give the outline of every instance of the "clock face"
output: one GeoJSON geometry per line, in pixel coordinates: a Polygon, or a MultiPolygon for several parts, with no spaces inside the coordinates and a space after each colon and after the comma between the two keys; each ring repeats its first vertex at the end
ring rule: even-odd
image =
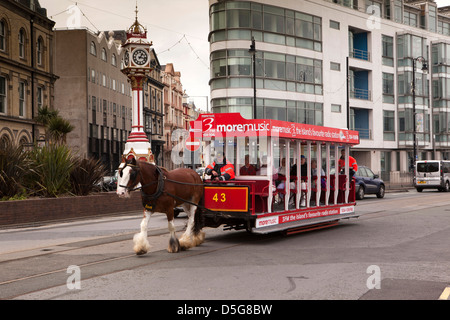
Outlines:
{"type": "Polygon", "coordinates": [[[132,56],[133,58],[133,62],[137,65],[141,66],[147,63],[148,59],[148,54],[145,50],[141,49],[137,49],[133,52],[132,56]]]}
{"type": "Polygon", "coordinates": [[[124,62],[125,66],[128,66],[129,64],[129,51],[126,51],[124,55],[124,62]]]}

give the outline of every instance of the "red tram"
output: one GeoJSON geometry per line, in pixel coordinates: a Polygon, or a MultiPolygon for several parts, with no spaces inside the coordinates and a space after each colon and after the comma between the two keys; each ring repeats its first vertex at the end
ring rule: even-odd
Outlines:
{"type": "Polygon", "coordinates": [[[327,227],[337,224],[339,220],[358,217],[355,211],[355,182],[350,178],[348,155],[345,160],[345,167],[340,173],[337,167],[342,148],[349,154],[349,148],[359,143],[359,135],[357,131],[310,125],[267,119],[245,119],[238,113],[224,113],[222,114],[201,114],[197,120],[191,122],[189,142],[201,148],[197,154],[206,165],[212,163],[217,152],[223,152],[228,160],[234,165],[236,176],[234,180],[215,182],[205,180],[202,213],[206,226],[217,227],[221,225],[231,229],[245,229],[251,232],[264,234],[284,230],[291,233],[327,227]],[[240,168],[247,164],[254,166],[253,175],[241,175],[240,168]]]}

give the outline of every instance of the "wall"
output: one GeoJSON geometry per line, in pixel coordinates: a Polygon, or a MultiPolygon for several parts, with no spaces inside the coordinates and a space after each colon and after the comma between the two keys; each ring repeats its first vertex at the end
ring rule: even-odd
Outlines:
{"type": "Polygon", "coordinates": [[[42,198],[12,201],[0,201],[0,226],[11,226],[21,224],[40,224],[44,222],[57,221],[61,221],[67,219],[74,219],[97,216],[105,216],[129,212],[137,213],[143,210],[141,201],[140,192],[133,192],[129,199],[122,199],[117,196],[115,192],[110,192],[81,197],[42,198]]]}

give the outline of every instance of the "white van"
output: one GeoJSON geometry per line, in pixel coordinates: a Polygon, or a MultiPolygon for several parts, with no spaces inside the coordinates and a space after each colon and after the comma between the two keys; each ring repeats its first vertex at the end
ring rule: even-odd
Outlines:
{"type": "Polygon", "coordinates": [[[414,181],[414,185],[418,192],[422,192],[423,189],[428,188],[436,188],[441,191],[450,191],[450,161],[438,160],[427,160],[423,161],[416,161],[416,167],[414,181]]]}

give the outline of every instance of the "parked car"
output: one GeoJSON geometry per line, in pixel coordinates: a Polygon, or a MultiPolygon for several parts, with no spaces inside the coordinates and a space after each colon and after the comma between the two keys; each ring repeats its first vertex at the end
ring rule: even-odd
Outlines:
{"type": "Polygon", "coordinates": [[[366,194],[375,194],[379,198],[383,198],[385,194],[385,185],[382,179],[380,179],[378,175],[373,173],[371,169],[365,166],[358,166],[358,169],[354,177],[356,180],[356,199],[361,200],[365,197],[366,194]]]}
{"type": "Polygon", "coordinates": [[[114,171],[116,172],[112,175],[104,176],[102,181],[101,181],[99,186],[102,191],[115,191],[117,188],[117,170],[114,171]]]}

